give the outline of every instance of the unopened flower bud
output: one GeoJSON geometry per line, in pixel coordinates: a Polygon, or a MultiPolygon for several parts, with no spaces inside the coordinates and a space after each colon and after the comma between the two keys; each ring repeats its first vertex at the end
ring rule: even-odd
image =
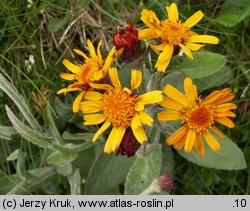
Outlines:
{"type": "Polygon", "coordinates": [[[141,55],[141,42],[142,41],[138,40],[138,31],[131,22],[128,22],[129,26],[128,26],[121,30],[116,30],[116,34],[113,37],[113,43],[116,47],[117,50],[124,49],[122,55],[121,54],[121,59],[126,62],[132,62],[139,58],[141,55]]]}

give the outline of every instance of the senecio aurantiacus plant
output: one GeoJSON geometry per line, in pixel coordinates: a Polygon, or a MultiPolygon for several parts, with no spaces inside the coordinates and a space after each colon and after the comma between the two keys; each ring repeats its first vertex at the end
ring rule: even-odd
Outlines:
{"type": "MultiPolygon", "coordinates": [[[[154,122],[181,120],[181,127],[172,134],[167,134],[166,143],[178,150],[182,148],[188,154],[194,147],[199,156],[205,156],[204,140],[212,150],[216,151],[220,150],[220,145],[213,133],[224,140],[225,136],[217,127],[216,122],[233,129],[234,123],[228,118],[236,116],[231,110],[236,109],[236,105],[229,102],[235,97],[230,88],[214,91],[204,98],[198,95],[197,87],[189,76],[184,79],[184,94],[170,84],[166,84],[163,90],[154,90],[150,87],[159,87],[159,85],[151,86],[146,86],[146,82],[143,76],[142,61],[146,64],[146,56],[143,55],[141,43],[144,39],[147,46],[160,53],[154,66],[157,70],[156,77],[161,77],[167,68],[175,50],[181,49],[189,58],[193,59],[191,51],[198,51],[206,44],[218,44],[219,38],[209,35],[199,35],[190,29],[203,18],[204,14],[200,10],[183,22],[179,18],[177,4],[173,3],[166,7],[168,18],[164,20],[159,20],[154,11],[143,9],[141,15],[141,20],[147,27],[139,31],[131,22],[123,30],[117,30],[113,37],[113,47],[104,61],[101,52],[101,42],[100,40],[96,51],[91,41],[87,40],[90,56],[79,50],[73,49],[76,53],[84,58],[83,64],[75,65],[64,58],[63,63],[71,73],[61,73],[60,77],[73,83],[67,87],[59,90],[57,94],[75,91],[79,93],[73,103],[73,112],[81,111],[85,126],[96,125],[98,129],[92,139],[94,143],[104,132],[109,133],[105,142],[104,152],[108,154],[113,152],[130,157],[134,155],[138,149],[152,139],[149,132],[153,128],[159,127],[154,122]],[[123,80],[118,73],[123,70],[114,66],[119,57],[126,63],[135,62],[140,62],[136,69],[131,65],[130,87],[123,86],[123,80]]],[[[156,79],[153,83],[160,83],[156,79]]]]}

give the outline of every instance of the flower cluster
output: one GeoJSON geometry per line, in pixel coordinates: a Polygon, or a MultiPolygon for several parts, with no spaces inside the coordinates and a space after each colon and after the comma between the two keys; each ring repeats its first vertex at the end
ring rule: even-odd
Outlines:
{"type": "Polygon", "coordinates": [[[186,77],[184,81],[184,94],[171,85],[167,83],[163,90],[150,90],[144,94],[139,88],[143,81],[143,70],[131,68],[131,73],[130,88],[122,86],[117,67],[114,67],[114,63],[119,57],[125,62],[141,62],[143,59],[142,52],[141,41],[145,40],[149,47],[160,53],[156,62],[155,67],[158,72],[165,72],[176,50],[181,50],[191,59],[193,59],[191,51],[198,51],[206,44],[218,44],[219,40],[217,37],[206,35],[199,35],[189,29],[195,25],[205,16],[200,10],[184,22],[180,21],[176,4],[172,3],[171,5],[166,7],[168,18],[164,20],[159,20],[154,11],[143,9],[141,15],[141,20],[146,24],[147,28],[138,31],[130,21],[128,26],[121,30],[117,30],[113,38],[113,42],[114,46],[104,61],[101,52],[101,47],[102,41],[99,42],[96,51],[90,39],[86,41],[90,52],[90,56],[88,56],[80,50],[74,49],[75,53],[83,57],[85,61],[77,66],[64,58],[63,63],[71,73],[61,73],[60,77],[73,83],[67,87],[59,90],[57,94],[75,91],[79,92],[73,103],[73,112],[78,112],[80,109],[83,114],[84,125],[99,125],[99,128],[91,140],[95,142],[103,133],[111,128],[104,149],[105,153],[115,152],[122,155],[130,156],[134,155],[140,145],[148,140],[147,133],[149,127],[154,127],[154,121],[164,121],[180,120],[182,124],[178,130],[167,138],[167,144],[172,145],[177,149],[184,148],[185,152],[191,152],[194,147],[199,155],[204,156],[205,152],[204,141],[215,151],[220,150],[220,145],[213,134],[217,134],[220,138],[224,139],[225,135],[215,126],[216,122],[220,123],[230,128],[234,128],[234,123],[228,118],[236,116],[231,110],[236,108],[235,104],[228,102],[234,98],[230,88],[226,88],[212,93],[203,99],[198,94],[197,88],[190,77],[186,77]],[[154,115],[152,111],[161,106],[167,109],[157,113],[157,120],[154,120],[154,115]]]}

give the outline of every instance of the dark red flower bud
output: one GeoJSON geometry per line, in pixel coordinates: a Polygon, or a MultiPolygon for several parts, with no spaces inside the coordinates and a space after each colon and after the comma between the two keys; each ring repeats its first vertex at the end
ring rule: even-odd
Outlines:
{"type": "Polygon", "coordinates": [[[140,145],[140,144],[135,137],[133,133],[131,128],[127,128],[120,145],[118,149],[116,154],[119,155],[117,154],[123,155],[129,157],[133,156],[138,149],[139,149],[140,145]]]}
{"type": "Polygon", "coordinates": [[[160,187],[161,191],[173,189],[177,188],[176,187],[172,180],[171,175],[167,172],[165,172],[159,177],[158,182],[158,183],[160,187]]]}
{"type": "Polygon", "coordinates": [[[125,62],[131,62],[137,59],[141,56],[141,42],[142,41],[138,40],[138,31],[131,22],[128,22],[129,26],[128,26],[121,30],[116,30],[116,34],[113,37],[113,43],[117,50],[121,49],[122,48],[124,49],[122,54],[121,57],[125,62]]]}

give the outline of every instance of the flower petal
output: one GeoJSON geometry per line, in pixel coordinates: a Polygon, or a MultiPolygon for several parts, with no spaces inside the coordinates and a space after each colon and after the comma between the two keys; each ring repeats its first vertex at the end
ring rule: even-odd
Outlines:
{"type": "Polygon", "coordinates": [[[168,14],[168,19],[174,22],[177,22],[179,18],[179,16],[177,6],[175,3],[173,3],[168,7],[167,5],[166,9],[168,14]]]}
{"type": "Polygon", "coordinates": [[[112,67],[112,68],[109,69],[109,76],[111,81],[113,85],[117,88],[121,87],[120,79],[119,78],[117,68],[112,67]]]}
{"type": "Polygon", "coordinates": [[[74,52],[83,57],[86,59],[88,59],[88,58],[85,53],[84,54],[81,50],[75,49],[73,49],[74,52]]]}
{"type": "Polygon", "coordinates": [[[131,122],[131,127],[135,129],[136,129],[140,126],[142,126],[140,118],[138,114],[135,114],[131,122]]]}
{"type": "Polygon", "coordinates": [[[235,125],[229,118],[225,117],[216,117],[215,120],[216,121],[230,128],[234,128],[235,126],[235,125]]]}
{"type": "Polygon", "coordinates": [[[184,125],[181,127],[173,134],[168,138],[166,140],[167,144],[170,145],[174,144],[181,140],[187,133],[188,131],[188,127],[185,125],[184,125]]]}
{"type": "Polygon", "coordinates": [[[95,113],[100,111],[103,110],[103,102],[101,101],[85,101],[81,103],[80,108],[83,113],[95,113]]]}
{"type": "Polygon", "coordinates": [[[188,101],[192,101],[192,102],[196,100],[197,96],[197,90],[195,89],[194,88],[193,82],[191,78],[187,77],[186,77],[184,81],[184,88],[186,96],[188,100],[188,101]]]}
{"type": "Polygon", "coordinates": [[[141,13],[141,19],[145,24],[147,26],[150,28],[153,28],[159,25],[160,23],[160,21],[156,15],[154,11],[145,9],[143,9],[141,13]]]}
{"type": "Polygon", "coordinates": [[[185,45],[190,49],[193,51],[197,51],[201,49],[201,48],[205,46],[202,44],[197,44],[190,42],[185,42],[185,45]]]}
{"type": "Polygon", "coordinates": [[[92,139],[93,143],[94,142],[104,133],[102,132],[105,132],[111,124],[110,122],[106,121],[99,129],[95,134],[93,138],[92,139]]]}
{"type": "Polygon", "coordinates": [[[140,31],[139,31],[138,35],[138,39],[140,40],[149,39],[155,38],[159,38],[161,36],[157,33],[155,32],[157,31],[151,28],[147,28],[145,29],[144,29],[140,31]]]}
{"type": "Polygon", "coordinates": [[[131,79],[131,89],[133,90],[137,89],[140,85],[142,81],[142,72],[139,70],[132,69],[131,76],[132,74],[131,79]]]}
{"type": "Polygon", "coordinates": [[[194,43],[202,43],[213,44],[217,44],[219,43],[219,39],[217,37],[209,35],[198,35],[194,36],[191,36],[189,40],[187,41],[194,43]]]}
{"type": "Polygon", "coordinates": [[[104,90],[108,90],[112,88],[112,86],[108,84],[101,84],[91,83],[89,84],[92,88],[104,90]]]}
{"type": "Polygon", "coordinates": [[[62,62],[66,68],[72,72],[72,73],[77,74],[81,71],[82,68],[80,66],[76,65],[75,65],[68,60],[66,59],[65,58],[62,62]]]}
{"type": "Polygon", "coordinates": [[[142,124],[145,124],[149,126],[152,126],[153,121],[154,121],[146,112],[142,111],[140,113],[139,111],[140,122],[141,120],[142,124]]]}
{"type": "Polygon", "coordinates": [[[205,149],[204,144],[202,138],[202,136],[199,132],[197,135],[196,133],[195,148],[197,153],[201,156],[205,156],[205,149]]]}
{"type": "Polygon", "coordinates": [[[134,135],[139,143],[142,144],[147,140],[147,137],[145,132],[143,128],[143,127],[140,126],[136,128],[136,129],[132,127],[132,130],[134,135]]]}
{"type": "Polygon", "coordinates": [[[117,128],[116,131],[112,144],[112,151],[115,152],[119,147],[121,142],[126,130],[126,128],[117,128]]]}
{"type": "Polygon", "coordinates": [[[70,80],[68,81],[72,80],[76,80],[76,78],[77,78],[75,74],[61,73],[60,72],[60,77],[65,80],[70,80]]]}
{"type": "Polygon", "coordinates": [[[161,106],[171,109],[176,110],[181,110],[183,107],[183,105],[177,102],[171,98],[167,97],[164,96],[162,101],[160,103],[161,106]]]}
{"type": "Polygon", "coordinates": [[[89,115],[84,115],[84,121],[85,119],[84,125],[96,125],[101,123],[105,121],[105,115],[103,114],[87,114],[89,115]]]}
{"type": "Polygon", "coordinates": [[[87,91],[84,96],[84,99],[94,101],[98,101],[102,99],[103,97],[103,95],[101,93],[93,91],[87,91]]]}
{"type": "Polygon", "coordinates": [[[161,102],[163,100],[162,91],[158,91],[158,90],[156,91],[151,91],[139,96],[138,98],[140,102],[141,102],[145,105],[148,104],[152,104],[161,102]]]}
{"type": "Polygon", "coordinates": [[[79,88],[65,87],[67,88],[63,88],[57,91],[57,94],[62,94],[62,93],[66,94],[68,92],[82,90],[79,88]]]}
{"type": "Polygon", "coordinates": [[[149,42],[147,42],[150,47],[154,50],[159,51],[163,51],[165,48],[167,44],[166,43],[162,43],[159,45],[154,45],[149,42]]]}
{"type": "Polygon", "coordinates": [[[236,114],[230,111],[225,111],[227,112],[220,112],[216,113],[216,117],[236,117],[236,114]]]}
{"type": "Polygon", "coordinates": [[[198,10],[200,11],[198,11],[189,18],[186,20],[184,24],[188,27],[190,28],[198,23],[204,16],[205,15],[201,12],[203,11],[198,10]]]}
{"type": "Polygon", "coordinates": [[[166,111],[162,111],[158,113],[157,118],[158,116],[158,120],[165,121],[176,120],[181,119],[181,113],[179,111],[167,110],[166,111]]]}
{"type": "Polygon", "coordinates": [[[173,46],[168,44],[169,45],[166,45],[164,50],[162,51],[158,57],[157,61],[155,65],[155,68],[157,68],[157,70],[161,72],[165,72],[167,67],[169,64],[172,57],[174,51],[174,47],[173,46]]]}
{"type": "Polygon", "coordinates": [[[235,95],[232,93],[230,93],[225,96],[224,97],[220,96],[220,98],[214,102],[214,105],[218,105],[229,101],[233,99],[234,99],[235,95]]]}
{"type": "Polygon", "coordinates": [[[93,59],[98,60],[98,57],[97,57],[95,49],[91,41],[88,39],[87,42],[88,48],[89,46],[90,55],[93,59]]]}
{"type": "Polygon", "coordinates": [[[213,151],[217,151],[220,150],[220,145],[213,135],[209,132],[208,131],[204,131],[204,134],[203,132],[206,141],[207,143],[213,151]]]}
{"type": "Polygon", "coordinates": [[[216,112],[224,112],[228,111],[232,109],[237,109],[237,106],[233,103],[226,103],[218,105],[214,108],[215,113],[216,112]]]}
{"type": "Polygon", "coordinates": [[[102,56],[101,53],[100,48],[102,44],[102,40],[100,40],[98,44],[97,50],[98,60],[100,61],[104,61],[102,60],[102,56]]]}
{"type": "Polygon", "coordinates": [[[115,49],[116,47],[114,46],[109,53],[101,70],[103,74],[104,78],[106,76],[111,65],[113,61],[113,57],[115,53],[115,49]]]}
{"type": "Polygon", "coordinates": [[[193,148],[196,138],[196,131],[192,129],[189,129],[185,142],[184,151],[187,152],[191,152],[193,148]]]}
{"type": "Polygon", "coordinates": [[[189,58],[193,60],[193,56],[191,50],[186,46],[181,44],[181,43],[177,44],[181,47],[184,52],[189,58]]]}
{"type": "Polygon", "coordinates": [[[80,105],[80,104],[85,93],[84,91],[80,93],[76,98],[73,103],[73,112],[76,113],[79,111],[80,105]]]}
{"type": "Polygon", "coordinates": [[[214,125],[213,127],[212,125],[212,128],[217,135],[222,139],[225,139],[225,135],[214,125]]]}
{"type": "Polygon", "coordinates": [[[123,137],[126,130],[126,128],[117,128],[113,127],[107,141],[105,145],[104,152],[110,154],[111,152],[115,152],[118,149],[123,137]]]}
{"type": "Polygon", "coordinates": [[[188,106],[188,102],[186,97],[178,90],[176,88],[169,84],[168,84],[164,87],[163,91],[166,95],[182,105],[186,107],[188,106]]]}

